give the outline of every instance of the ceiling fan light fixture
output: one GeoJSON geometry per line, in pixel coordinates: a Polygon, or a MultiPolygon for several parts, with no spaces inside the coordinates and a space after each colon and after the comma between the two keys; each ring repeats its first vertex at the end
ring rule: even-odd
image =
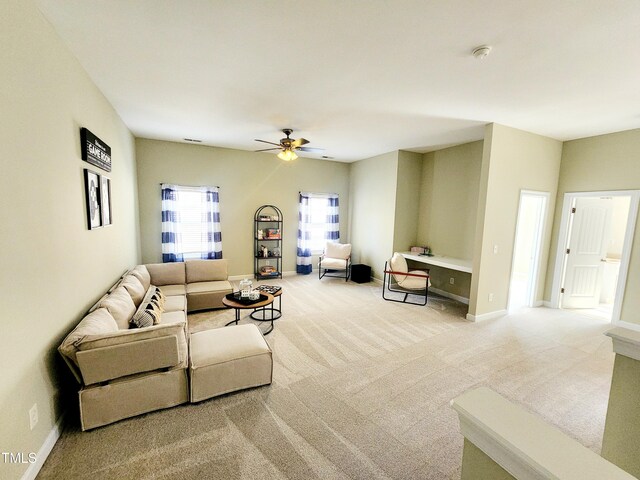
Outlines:
{"type": "Polygon", "coordinates": [[[299,157],[298,156],[294,151],[289,148],[285,148],[284,150],[279,153],[278,153],[277,157],[284,161],[291,161],[295,160],[299,157]]]}

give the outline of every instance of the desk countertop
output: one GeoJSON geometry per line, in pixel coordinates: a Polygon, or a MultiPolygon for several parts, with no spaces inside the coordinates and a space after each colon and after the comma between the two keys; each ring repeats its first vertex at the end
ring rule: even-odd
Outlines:
{"type": "Polygon", "coordinates": [[[407,259],[431,265],[437,266],[463,272],[472,273],[472,262],[473,261],[438,255],[428,256],[410,252],[399,252],[407,259]]]}

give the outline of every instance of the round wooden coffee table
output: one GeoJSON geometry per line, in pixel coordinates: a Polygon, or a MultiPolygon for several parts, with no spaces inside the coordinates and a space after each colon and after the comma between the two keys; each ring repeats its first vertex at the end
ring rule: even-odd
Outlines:
{"type": "MultiPolygon", "coordinates": [[[[271,321],[273,324],[273,321],[279,319],[282,315],[282,308],[281,304],[282,300],[282,288],[274,293],[269,293],[274,297],[274,301],[269,305],[262,307],[257,307],[250,315],[251,318],[258,321],[271,321]],[[278,300],[278,308],[274,307],[276,297],[278,300]],[[264,319],[266,314],[268,314],[268,318],[264,319]],[[262,318],[260,318],[260,314],[262,314],[262,318]]],[[[266,292],[262,291],[260,292],[264,294],[266,292]]]]}
{"type": "Polygon", "coordinates": [[[224,305],[235,310],[235,320],[228,322],[225,326],[235,323],[237,325],[240,319],[240,310],[252,310],[261,309],[263,315],[263,319],[251,317],[257,320],[262,321],[271,322],[270,328],[262,334],[266,335],[272,331],[274,327],[273,322],[274,318],[267,318],[265,312],[270,311],[266,307],[273,304],[274,296],[268,293],[261,292],[261,295],[265,295],[268,298],[262,301],[250,304],[245,304],[223,296],[222,302],[224,305]]]}

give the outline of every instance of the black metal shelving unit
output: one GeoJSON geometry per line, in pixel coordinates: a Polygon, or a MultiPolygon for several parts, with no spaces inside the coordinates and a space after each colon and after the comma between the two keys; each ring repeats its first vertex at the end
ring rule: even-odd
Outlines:
{"type": "Polygon", "coordinates": [[[283,229],[283,216],[281,210],[277,207],[273,205],[263,205],[257,209],[254,215],[254,275],[257,280],[261,280],[277,278],[282,278],[282,251],[283,229]],[[265,267],[274,267],[274,272],[266,274],[264,272],[265,267]],[[264,257],[263,248],[265,246],[268,252],[268,256],[264,257]],[[262,238],[259,238],[259,231],[263,232],[262,238]]]}

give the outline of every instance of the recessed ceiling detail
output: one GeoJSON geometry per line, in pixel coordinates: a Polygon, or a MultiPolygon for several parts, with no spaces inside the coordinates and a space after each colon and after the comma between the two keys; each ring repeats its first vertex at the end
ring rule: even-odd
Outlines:
{"type": "Polygon", "coordinates": [[[509,2],[503,0],[419,2],[296,2],[295,9],[283,0],[269,2],[184,0],[180,2],[76,0],[36,0],[37,4],[135,136],[156,139],[198,138],[207,145],[250,150],[255,148],[254,138],[269,138],[284,125],[295,125],[297,137],[311,138],[339,161],[353,161],[400,149],[423,152],[483,138],[485,124],[493,122],[562,140],[567,140],[640,127],[636,109],[640,102],[640,60],[637,47],[640,43],[640,1],[616,2],[613,7],[610,0],[509,2]],[[469,59],[473,48],[481,40],[495,49],[482,65],[469,59]],[[273,25],[304,25],[291,36],[273,25]]]}

